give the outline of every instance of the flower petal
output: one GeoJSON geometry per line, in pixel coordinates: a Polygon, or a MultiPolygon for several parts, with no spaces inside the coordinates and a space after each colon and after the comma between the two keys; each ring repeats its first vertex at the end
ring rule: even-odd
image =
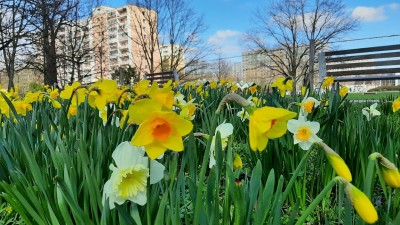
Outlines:
{"type": "Polygon", "coordinates": [[[153,184],[158,182],[164,177],[164,173],[165,167],[164,165],[155,160],[151,160],[150,163],[150,184],[153,184]]]}
{"type": "Polygon", "coordinates": [[[147,161],[143,161],[144,157],[144,151],[142,147],[138,147],[132,146],[130,142],[126,141],[118,145],[112,154],[112,158],[113,158],[118,168],[121,169],[125,168],[130,167],[133,165],[142,164],[147,165],[147,161]]]}

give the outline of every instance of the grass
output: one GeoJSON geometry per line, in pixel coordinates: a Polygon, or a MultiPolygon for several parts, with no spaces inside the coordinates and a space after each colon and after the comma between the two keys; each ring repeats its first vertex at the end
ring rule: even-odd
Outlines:
{"type": "Polygon", "coordinates": [[[400,92],[398,91],[394,92],[380,92],[372,94],[372,93],[365,94],[363,93],[349,93],[347,97],[348,100],[378,100],[384,98],[388,98],[386,97],[392,96],[396,98],[400,96],[400,92]]]}

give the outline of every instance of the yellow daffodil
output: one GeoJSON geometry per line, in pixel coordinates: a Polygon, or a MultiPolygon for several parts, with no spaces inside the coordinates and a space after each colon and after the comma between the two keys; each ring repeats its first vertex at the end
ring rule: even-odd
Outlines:
{"type": "Polygon", "coordinates": [[[70,119],[72,115],[73,116],[76,116],[77,114],[77,110],[78,110],[76,105],[75,104],[71,104],[69,107],[67,115],[67,118],[70,119]]]}
{"type": "Polygon", "coordinates": [[[179,152],[184,150],[182,138],[184,136],[191,132],[193,126],[191,122],[182,118],[175,113],[170,111],[162,111],[162,104],[156,101],[149,99],[144,99],[135,103],[129,110],[129,116],[135,124],[141,124],[132,139],[132,144],[136,146],[144,146],[149,158],[154,159],[161,155],[168,149],[179,152]]]}
{"type": "Polygon", "coordinates": [[[349,182],[353,181],[352,180],[352,175],[347,165],[344,161],[339,155],[323,142],[318,142],[319,146],[321,146],[324,151],[327,158],[336,173],[337,174],[345,179],[349,182]]]}
{"type": "Polygon", "coordinates": [[[218,85],[219,84],[215,81],[212,81],[210,84],[210,88],[213,89],[215,89],[218,85]]]}
{"type": "Polygon", "coordinates": [[[304,150],[309,150],[313,143],[322,141],[316,134],[319,130],[321,125],[317,122],[305,121],[305,117],[301,116],[300,115],[298,120],[294,120],[294,119],[288,121],[287,125],[288,129],[293,135],[294,140],[294,144],[299,144],[300,147],[304,150]]]}
{"type": "Polygon", "coordinates": [[[185,88],[186,90],[190,88],[192,85],[192,83],[190,82],[186,82],[184,86],[184,90],[185,88]]]}
{"type": "Polygon", "coordinates": [[[238,86],[235,84],[234,83],[231,87],[231,92],[235,92],[238,91],[238,86]]]}
{"type": "Polygon", "coordinates": [[[392,104],[392,108],[394,113],[395,112],[398,111],[400,108],[400,97],[399,97],[395,100],[394,101],[392,104]]]}
{"type": "Polygon", "coordinates": [[[346,95],[348,92],[349,88],[346,86],[342,86],[339,91],[339,95],[342,97],[346,96],[346,95]]]}
{"type": "Polygon", "coordinates": [[[56,88],[52,90],[50,88],[49,94],[50,98],[55,99],[59,96],[59,90],[56,88]]]}
{"type": "Polygon", "coordinates": [[[174,92],[173,92],[171,87],[170,86],[162,87],[164,88],[159,88],[157,82],[153,82],[149,92],[149,97],[154,100],[162,104],[163,107],[167,110],[172,110],[172,107],[174,103],[174,92]]]}
{"type": "Polygon", "coordinates": [[[99,110],[103,110],[106,107],[107,103],[115,102],[118,100],[117,99],[113,93],[118,87],[117,82],[114,80],[102,80],[101,82],[97,82],[91,86],[88,98],[88,102],[91,107],[96,108],[99,110]]]}
{"type": "Polygon", "coordinates": [[[334,82],[334,80],[333,76],[331,76],[326,78],[325,78],[323,82],[322,83],[321,87],[322,89],[326,89],[330,87],[334,82]]]}
{"type": "Polygon", "coordinates": [[[289,79],[289,81],[288,79],[285,85],[287,91],[293,91],[293,80],[289,79]]]}
{"type": "Polygon", "coordinates": [[[281,97],[284,97],[286,95],[286,91],[292,91],[293,89],[293,80],[288,80],[285,78],[279,77],[281,78],[277,78],[274,83],[271,84],[271,87],[275,87],[279,90],[281,97]],[[285,82],[286,79],[286,84],[285,82]]]}
{"type": "Polygon", "coordinates": [[[14,101],[12,102],[15,109],[17,113],[18,114],[24,116],[26,116],[27,111],[33,110],[32,109],[32,105],[23,101],[14,101]]]}
{"type": "Polygon", "coordinates": [[[103,206],[108,198],[109,208],[111,209],[115,208],[115,204],[122,205],[127,200],[140,205],[145,205],[147,201],[147,197],[146,188],[148,184],[148,179],[150,176],[150,185],[159,182],[164,176],[165,167],[156,161],[151,160],[149,166],[149,161],[147,157],[144,157],[144,151],[142,147],[134,147],[128,142],[123,142],[116,148],[112,155],[112,157],[115,163],[110,165],[110,170],[112,170],[112,174],[109,180],[105,183],[102,201],[103,206]]]}
{"type": "Polygon", "coordinates": [[[62,107],[60,103],[56,100],[54,99],[50,99],[51,102],[53,107],[55,108],[59,108],[58,109],[62,107]]]}
{"type": "Polygon", "coordinates": [[[295,117],[296,113],[281,108],[267,107],[263,107],[253,111],[250,116],[249,123],[249,132],[250,146],[253,151],[261,151],[265,149],[267,145],[269,138],[277,138],[282,136],[286,133],[287,129],[287,121],[295,117]]]}
{"type": "Polygon", "coordinates": [[[172,87],[173,85],[173,88],[179,87],[178,86],[180,82],[178,81],[180,80],[176,80],[175,82],[174,80],[172,87]]]}
{"type": "Polygon", "coordinates": [[[42,92],[40,91],[36,91],[38,92],[27,92],[27,93],[24,98],[24,101],[27,103],[32,103],[38,101],[38,102],[42,102],[44,96],[42,92]]]}
{"type": "Polygon", "coordinates": [[[210,148],[210,153],[209,168],[212,168],[215,164],[216,163],[215,158],[215,139],[218,131],[220,133],[222,148],[222,149],[226,148],[228,142],[228,138],[233,132],[233,127],[231,123],[225,123],[225,122],[216,127],[215,134],[213,137],[210,148]]]}
{"type": "Polygon", "coordinates": [[[251,95],[253,95],[257,90],[257,85],[254,85],[249,88],[251,95]]]}
{"type": "Polygon", "coordinates": [[[377,154],[378,163],[380,170],[381,175],[384,179],[387,185],[388,184],[390,187],[395,188],[400,188],[400,175],[397,167],[385,157],[378,153],[374,153],[372,154],[377,154]]]}
{"type": "Polygon", "coordinates": [[[371,224],[377,222],[378,218],[377,212],[370,200],[365,194],[356,187],[347,181],[344,185],[345,185],[345,190],[346,194],[353,205],[356,211],[361,218],[363,220],[367,223],[371,224]]]}
{"type": "Polygon", "coordinates": [[[133,89],[136,95],[140,96],[141,95],[147,95],[150,91],[149,87],[150,83],[150,81],[148,80],[141,80],[140,82],[134,85],[133,89]]]}
{"type": "Polygon", "coordinates": [[[67,100],[69,100],[71,97],[73,93],[75,93],[74,94],[71,100],[71,104],[79,105],[85,101],[85,95],[87,91],[85,88],[82,88],[80,83],[79,82],[75,82],[71,85],[67,85],[65,86],[65,90],[61,91],[60,96],[60,98],[67,100]]]}
{"type": "Polygon", "coordinates": [[[235,154],[233,164],[233,169],[236,170],[239,168],[242,168],[243,165],[241,157],[237,154],[235,154]]]}
{"type": "Polygon", "coordinates": [[[0,111],[2,115],[4,115],[8,118],[10,118],[10,109],[8,104],[4,99],[4,98],[0,96],[0,111]]]}
{"type": "Polygon", "coordinates": [[[203,90],[203,84],[200,84],[196,89],[196,93],[201,93],[203,90]]]}
{"type": "Polygon", "coordinates": [[[305,96],[307,89],[305,86],[302,86],[301,91],[301,95],[304,96],[305,96]]]}

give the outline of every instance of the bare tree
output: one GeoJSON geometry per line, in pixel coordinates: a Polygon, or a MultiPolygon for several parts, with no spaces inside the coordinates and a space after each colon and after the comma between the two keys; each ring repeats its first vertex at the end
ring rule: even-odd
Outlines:
{"type": "Polygon", "coordinates": [[[14,77],[16,72],[23,68],[21,58],[21,54],[16,53],[23,51],[23,47],[27,45],[26,41],[27,33],[26,26],[27,28],[28,14],[26,8],[26,2],[22,0],[9,0],[5,1],[0,1],[0,42],[3,44],[1,48],[3,57],[5,70],[8,77],[8,91],[14,87],[14,77]]]}
{"type": "Polygon", "coordinates": [[[43,72],[44,76],[44,83],[51,85],[57,84],[57,60],[59,56],[57,53],[57,40],[60,29],[68,23],[69,16],[72,11],[77,5],[77,1],[71,0],[58,0],[54,1],[50,0],[26,0],[29,7],[29,12],[32,16],[30,23],[31,28],[36,33],[32,37],[32,41],[36,48],[35,50],[40,52],[40,56],[34,57],[35,61],[30,61],[31,65],[43,72]]]}
{"type": "Polygon", "coordinates": [[[348,15],[344,5],[340,0],[302,0],[300,1],[290,0],[273,1],[269,6],[267,12],[264,8],[260,8],[255,14],[256,27],[245,35],[249,41],[256,49],[261,51],[268,56],[272,63],[267,63],[265,66],[279,74],[294,80],[294,93],[295,93],[296,83],[307,74],[309,68],[308,59],[310,50],[309,45],[310,40],[315,40],[315,49],[319,50],[327,46],[329,42],[357,28],[358,22],[348,15]],[[275,43],[275,45],[268,44],[272,39],[275,43]]]}
{"type": "MultiPolygon", "coordinates": [[[[188,75],[196,70],[198,63],[208,54],[208,48],[204,41],[199,38],[200,34],[205,31],[205,27],[202,16],[196,13],[188,2],[183,0],[136,0],[135,4],[140,7],[152,10],[146,10],[141,14],[137,14],[135,23],[137,26],[135,32],[137,36],[131,36],[131,38],[140,48],[144,55],[144,62],[150,73],[160,70],[170,71],[171,70],[177,70],[181,78],[188,75]]],[[[136,65],[138,69],[142,65],[136,65]]]]}
{"type": "Polygon", "coordinates": [[[161,70],[161,61],[159,35],[159,31],[163,29],[165,24],[165,0],[136,0],[135,5],[146,10],[138,9],[134,16],[134,28],[133,32],[129,37],[138,47],[138,52],[135,52],[133,56],[140,60],[135,60],[135,67],[143,73],[153,73],[157,71],[161,70]]]}
{"type": "MultiPolygon", "coordinates": [[[[103,42],[103,41],[91,45],[89,39],[90,33],[89,29],[92,21],[92,8],[96,7],[99,2],[95,2],[80,0],[76,0],[76,6],[72,9],[67,23],[60,29],[63,29],[65,35],[59,37],[60,46],[63,48],[59,50],[59,66],[63,74],[59,74],[60,81],[63,85],[67,82],[71,83],[76,80],[82,82],[83,80],[91,75],[90,71],[84,71],[82,66],[88,65],[93,53],[103,42]]],[[[104,38],[104,32],[103,34],[103,40],[104,38]]],[[[105,51],[99,51],[103,53],[105,51]]]]}
{"type": "Polygon", "coordinates": [[[201,69],[193,66],[198,64],[209,52],[208,45],[199,37],[206,29],[202,15],[198,14],[186,0],[166,0],[166,11],[167,9],[166,23],[164,29],[160,32],[163,34],[161,42],[165,45],[170,45],[171,53],[168,60],[170,66],[169,70],[176,70],[180,73],[182,78],[190,74],[195,69],[201,69]],[[188,66],[193,70],[187,70],[188,66]]]}
{"type": "Polygon", "coordinates": [[[228,76],[232,75],[232,67],[225,59],[224,60],[220,54],[213,66],[213,73],[215,77],[219,80],[226,79],[228,78],[228,76]]]}

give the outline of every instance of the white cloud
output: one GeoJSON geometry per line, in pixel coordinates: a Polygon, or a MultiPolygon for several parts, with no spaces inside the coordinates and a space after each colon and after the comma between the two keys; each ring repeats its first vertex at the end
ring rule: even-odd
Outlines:
{"type": "Polygon", "coordinates": [[[391,10],[395,10],[399,9],[400,5],[400,4],[394,3],[390,4],[389,3],[388,8],[391,10]]]}
{"type": "Polygon", "coordinates": [[[361,21],[368,22],[382,21],[388,18],[387,17],[385,14],[385,8],[384,6],[376,7],[370,7],[358,6],[353,10],[352,15],[355,18],[357,18],[361,20],[361,21]]]}
{"type": "Polygon", "coordinates": [[[239,45],[239,40],[242,34],[241,32],[227,29],[228,30],[220,30],[215,33],[208,38],[208,42],[209,44],[214,46],[217,50],[216,51],[221,54],[226,56],[230,56],[236,54],[240,54],[241,50],[241,48],[239,45]]]}

